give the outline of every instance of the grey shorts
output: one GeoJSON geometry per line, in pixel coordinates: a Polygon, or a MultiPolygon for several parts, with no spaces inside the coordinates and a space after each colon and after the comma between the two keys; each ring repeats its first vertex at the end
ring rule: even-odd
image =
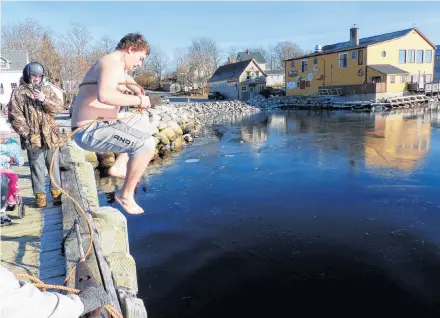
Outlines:
{"type": "Polygon", "coordinates": [[[113,120],[104,122],[94,123],[74,134],[73,138],[77,145],[85,150],[93,152],[104,152],[127,153],[130,158],[142,153],[155,150],[156,143],[153,136],[142,130],[143,123],[149,120],[148,116],[143,114],[139,114],[128,120],[113,120]]]}

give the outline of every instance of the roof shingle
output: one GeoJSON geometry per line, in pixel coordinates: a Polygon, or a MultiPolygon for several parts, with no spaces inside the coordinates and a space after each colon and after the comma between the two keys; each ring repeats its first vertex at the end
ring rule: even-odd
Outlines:
{"type": "Polygon", "coordinates": [[[408,74],[408,72],[401,69],[392,65],[388,64],[378,64],[374,65],[369,65],[367,66],[381,73],[389,75],[394,74],[408,74]]]}
{"type": "Polygon", "coordinates": [[[261,64],[265,64],[266,62],[265,58],[264,57],[261,52],[255,51],[257,52],[249,52],[249,54],[246,53],[248,52],[239,52],[237,55],[237,61],[243,61],[253,59],[255,59],[257,63],[261,64]]]}
{"type": "Polygon", "coordinates": [[[243,72],[246,68],[252,61],[253,60],[247,60],[239,62],[224,65],[219,67],[212,76],[209,81],[210,82],[220,81],[233,79],[237,79],[243,72]]]}
{"type": "Polygon", "coordinates": [[[11,62],[11,68],[7,70],[9,71],[22,71],[24,68],[29,62],[28,54],[26,50],[2,50],[1,53],[1,57],[3,57],[11,62]]]}

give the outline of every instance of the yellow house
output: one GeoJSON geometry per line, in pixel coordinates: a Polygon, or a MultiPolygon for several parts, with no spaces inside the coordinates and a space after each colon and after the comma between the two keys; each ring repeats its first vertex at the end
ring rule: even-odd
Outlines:
{"type": "Polygon", "coordinates": [[[340,95],[366,94],[370,97],[402,96],[408,94],[409,90],[417,89],[423,86],[425,82],[433,81],[434,65],[434,53],[436,48],[417,28],[413,28],[365,38],[359,39],[359,28],[355,26],[350,29],[350,41],[324,46],[317,45],[314,53],[309,54],[293,59],[285,60],[286,95],[323,95],[327,94],[340,95]]]}

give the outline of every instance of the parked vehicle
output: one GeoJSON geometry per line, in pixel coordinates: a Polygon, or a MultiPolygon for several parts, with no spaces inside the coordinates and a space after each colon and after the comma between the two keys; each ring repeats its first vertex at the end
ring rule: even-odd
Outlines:
{"type": "Polygon", "coordinates": [[[224,95],[220,94],[222,93],[216,92],[210,92],[208,95],[208,99],[220,100],[224,100],[225,99],[224,95]]]}

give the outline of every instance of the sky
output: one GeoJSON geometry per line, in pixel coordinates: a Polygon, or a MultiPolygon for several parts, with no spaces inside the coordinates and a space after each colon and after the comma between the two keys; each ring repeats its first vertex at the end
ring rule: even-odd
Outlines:
{"type": "Polygon", "coordinates": [[[316,44],[325,45],[349,40],[349,28],[355,24],[360,28],[360,37],[365,37],[410,28],[415,24],[435,45],[440,44],[440,2],[345,2],[269,2],[255,1],[235,2],[231,1],[219,2],[123,2],[103,1],[87,2],[83,1],[61,2],[30,1],[26,2],[1,1],[1,22],[13,24],[30,18],[60,34],[65,34],[72,23],[78,23],[88,27],[94,39],[98,40],[101,36],[108,36],[117,41],[129,32],[142,32],[153,48],[160,48],[172,59],[174,52],[189,45],[192,39],[199,37],[208,37],[214,40],[223,51],[234,45],[239,49],[273,45],[280,41],[291,41],[306,50],[313,50],[316,44]]]}

